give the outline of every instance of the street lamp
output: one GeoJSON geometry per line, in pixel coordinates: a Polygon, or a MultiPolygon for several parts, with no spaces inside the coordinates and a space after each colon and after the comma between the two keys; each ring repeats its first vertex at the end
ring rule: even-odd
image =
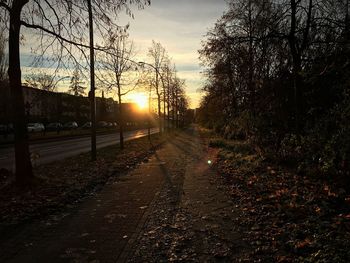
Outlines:
{"type": "Polygon", "coordinates": [[[94,48],[93,27],[93,20],[92,9],[91,0],[87,0],[88,7],[89,21],[89,33],[90,61],[90,89],[89,93],[90,105],[91,124],[92,122],[91,129],[91,157],[92,161],[96,161],[97,154],[96,145],[96,109],[95,88],[95,72],[94,65],[95,67],[94,54],[94,48]]]}

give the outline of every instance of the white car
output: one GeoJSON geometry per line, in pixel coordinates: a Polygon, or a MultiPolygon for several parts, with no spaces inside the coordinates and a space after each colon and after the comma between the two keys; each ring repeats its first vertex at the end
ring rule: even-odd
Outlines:
{"type": "Polygon", "coordinates": [[[45,128],[43,124],[41,123],[28,123],[27,128],[28,132],[40,132],[45,130],[45,128]]]}

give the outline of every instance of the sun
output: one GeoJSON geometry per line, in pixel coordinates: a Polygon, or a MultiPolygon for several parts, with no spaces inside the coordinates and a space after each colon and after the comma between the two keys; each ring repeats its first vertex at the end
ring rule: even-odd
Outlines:
{"type": "Polygon", "coordinates": [[[144,109],[147,107],[147,97],[142,93],[135,93],[137,94],[133,94],[132,99],[142,111],[144,109]]]}

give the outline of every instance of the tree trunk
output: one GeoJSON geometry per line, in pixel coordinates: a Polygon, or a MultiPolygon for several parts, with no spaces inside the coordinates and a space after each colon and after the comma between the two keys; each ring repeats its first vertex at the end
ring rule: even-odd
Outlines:
{"type": "Polygon", "coordinates": [[[148,137],[150,141],[151,138],[151,125],[152,117],[151,102],[151,94],[152,88],[151,85],[149,89],[148,104],[148,137]]]}
{"type": "Polygon", "coordinates": [[[168,131],[170,128],[170,113],[169,115],[170,109],[170,88],[168,85],[167,96],[167,121],[168,131]]]}
{"type": "MultiPolygon", "coordinates": [[[[173,89],[172,96],[172,128],[175,128],[175,93],[173,89]]],[[[177,87],[172,88],[174,89],[177,87]]]]}
{"type": "Polygon", "coordinates": [[[289,37],[288,39],[292,57],[293,67],[292,71],[293,75],[294,94],[295,114],[295,125],[296,133],[299,137],[301,130],[301,125],[302,121],[301,119],[303,111],[304,106],[303,85],[303,80],[301,76],[302,66],[302,56],[304,52],[308,46],[308,40],[312,19],[313,0],[309,0],[306,23],[303,34],[303,38],[302,41],[298,41],[296,34],[297,30],[297,20],[298,22],[297,14],[298,12],[297,7],[298,1],[294,0],[290,0],[291,14],[291,20],[289,37]]]}
{"type": "Polygon", "coordinates": [[[20,184],[25,184],[33,179],[33,174],[28,142],[28,134],[26,124],[25,109],[23,93],[21,82],[20,53],[20,17],[23,6],[29,1],[14,0],[10,14],[9,41],[9,64],[8,71],[11,93],[13,108],[13,117],[15,145],[15,165],[16,169],[15,173],[16,177],[16,182],[20,184]]]}
{"type": "MultiPolygon", "coordinates": [[[[252,17],[252,5],[251,0],[249,0],[249,10],[248,14],[249,26],[249,60],[248,85],[248,89],[251,95],[251,111],[253,116],[255,116],[255,110],[256,106],[255,99],[256,101],[255,94],[255,89],[253,81],[254,62],[253,53],[253,36],[252,17]]],[[[249,126],[251,126],[250,123],[249,126]]]]}
{"type": "Polygon", "coordinates": [[[162,133],[162,124],[161,109],[161,97],[159,93],[157,92],[158,108],[158,115],[159,129],[159,133],[162,133]]]}
{"type": "Polygon", "coordinates": [[[349,16],[349,0],[347,0],[346,3],[345,8],[346,6],[345,22],[345,39],[347,40],[349,39],[350,31],[350,25],[349,21],[350,23],[349,16]]]}
{"type": "Polygon", "coordinates": [[[291,21],[289,37],[288,39],[292,57],[293,67],[292,72],[293,70],[293,77],[294,95],[295,117],[295,131],[298,136],[300,133],[300,108],[301,100],[300,95],[300,79],[301,61],[300,54],[298,51],[296,35],[297,19],[296,17],[297,13],[297,4],[295,0],[291,0],[291,21]]]}
{"type": "Polygon", "coordinates": [[[158,71],[156,68],[156,87],[157,99],[158,115],[159,132],[160,133],[162,133],[162,126],[161,109],[161,97],[159,91],[159,82],[158,75],[158,71]]]}
{"type": "Polygon", "coordinates": [[[120,87],[118,87],[118,91],[119,107],[119,127],[120,143],[120,149],[124,149],[124,143],[123,128],[124,120],[123,116],[122,101],[121,97],[120,87]]]}
{"type": "Polygon", "coordinates": [[[176,113],[175,111],[176,117],[176,128],[179,128],[179,119],[178,104],[178,90],[176,90],[175,101],[175,107],[176,113]]]}
{"type": "Polygon", "coordinates": [[[163,88],[163,126],[165,132],[166,129],[166,91],[164,86],[163,88]]]}

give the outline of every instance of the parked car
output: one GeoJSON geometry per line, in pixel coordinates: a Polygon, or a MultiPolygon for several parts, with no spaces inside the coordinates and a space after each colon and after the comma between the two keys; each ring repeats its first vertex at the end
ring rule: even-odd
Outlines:
{"type": "Polygon", "coordinates": [[[77,122],[73,121],[69,122],[68,122],[63,125],[63,128],[69,130],[73,129],[77,129],[78,127],[78,126],[77,122]]]}
{"type": "Polygon", "coordinates": [[[92,127],[92,123],[91,122],[88,122],[84,123],[81,127],[81,128],[86,129],[88,129],[92,127]]]}
{"type": "Polygon", "coordinates": [[[108,127],[108,123],[104,121],[100,121],[97,123],[97,127],[100,128],[104,128],[108,127]]]}
{"type": "Polygon", "coordinates": [[[6,134],[8,131],[8,125],[6,124],[0,124],[0,134],[6,134]]]}
{"type": "Polygon", "coordinates": [[[63,127],[61,123],[57,122],[53,123],[49,123],[46,127],[46,130],[49,131],[58,131],[62,129],[63,127]]]}
{"type": "Polygon", "coordinates": [[[28,123],[27,128],[28,132],[40,132],[45,131],[45,128],[43,124],[41,123],[28,123]]]}
{"type": "Polygon", "coordinates": [[[0,134],[8,134],[13,132],[14,131],[13,124],[11,123],[7,124],[0,124],[0,134]]]}
{"type": "Polygon", "coordinates": [[[9,123],[7,126],[8,130],[9,133],[13,133],[14,132],[14,128],[13,123],[9,123]]]}

